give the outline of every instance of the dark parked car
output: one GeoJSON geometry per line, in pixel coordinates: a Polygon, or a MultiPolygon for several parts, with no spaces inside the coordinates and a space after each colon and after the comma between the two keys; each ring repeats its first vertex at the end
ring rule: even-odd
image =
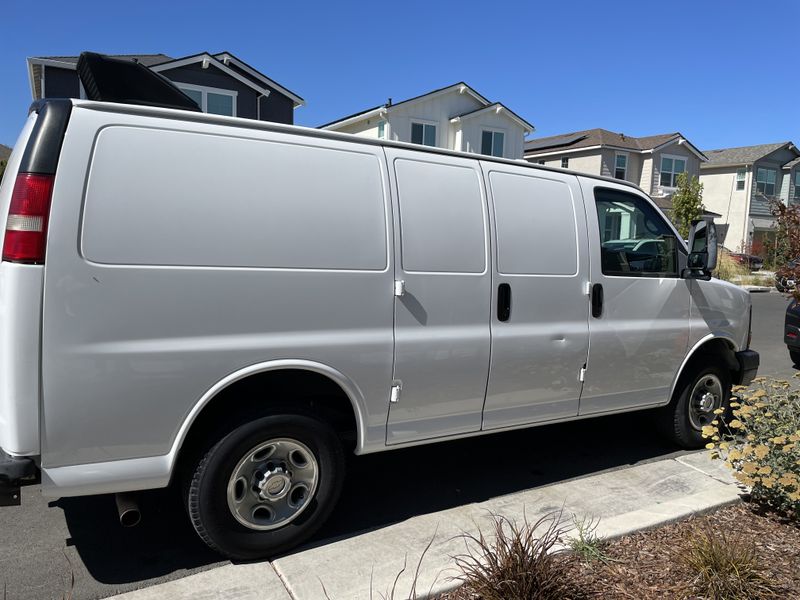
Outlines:
{"type": "Polygon", "coordinates": [[[791,359],[795,366],[800,367],[800,304],[796,299],[792,299],[787,309],[785,319],[785,332],[784,341],[788,347],[791,359]]]}
{"type": "MultiPolygon", "coordinates": [[[[780,275],[781,274],[776,273],[775,278],[775,287],[780,292],[790,292],[794,290],[796,285],[796,282],[794,278],[780,275]]],[[[788,262],[787,268],[792,269],[796,269],[799,264],[800,266],[800,258],[788,262]]]]}
{"type": "Polygon", "coordinates": [[[747,267],[752,271],[757,271],[763,268],[764,260],[759,256],[742,253],[730,253],[730,257],[736,262],[747,267]]]}

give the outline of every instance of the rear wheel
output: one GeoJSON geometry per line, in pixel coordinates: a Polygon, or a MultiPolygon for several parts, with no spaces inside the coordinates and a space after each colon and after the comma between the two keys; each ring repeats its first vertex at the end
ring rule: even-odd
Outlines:
{"type": "Polygon", "coordinates": [[[700,448],[709,441],[702,437],[702,428],[712,423],[715,419],[722,418],[724,414],[715,414],[718,409],[727,410],[730,398],[731,380],[729,371],[722,365],[714,363],[697,367],[680,380],[672,402],[662,412],[662,426],[667,436],[684,448],[700,448]]]}
{"type": "Polygon", "coordinates": [[[796,367],[800,368],[800,350],[790,350],[789,352],[791,360],[796,367]]]}
{"type": "Polygon", "coordinates": [[[231,558],[251,559],[269,556],[293,547],[310,537],[328,517],[340,494],[344,472],[344,458],[341,444],[332,428],[325,423],[305,415],[276,415],[264,417],[237,427],[207,451],[196,466],[186,497],[191,520],[198,534],[210,547],[231,558]]]}

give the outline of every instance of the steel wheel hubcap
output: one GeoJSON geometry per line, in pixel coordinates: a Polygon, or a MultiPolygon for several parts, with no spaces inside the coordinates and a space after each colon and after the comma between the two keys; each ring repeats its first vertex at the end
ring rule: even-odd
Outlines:
{"type": "Polygon", "coordinates": [[[309,448],[299,441],[288,438],[275,438],[259,444],[246,453],[232,472],[227,488],[227,500],[229,509],[238,522],[251,529],[270,530],[283,526],[297,518],[308,505],[317,488],[319,468],[316,458],[309,448]]]}
{"type": "Polygon", "coordinates": [[[718,376],[709,374],[702,377],[697,381],[691,393],[689,411],[689,417],[692,427],[697,430],[702,430],[702,427],[710,424],[716,418],[714,411],[720,408],[722,404],[723,395],[723,386],[718,376]]]}

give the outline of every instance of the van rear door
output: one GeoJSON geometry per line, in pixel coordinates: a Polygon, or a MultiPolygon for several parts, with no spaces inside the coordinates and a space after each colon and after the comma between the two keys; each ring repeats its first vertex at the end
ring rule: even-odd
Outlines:
{"type": "Polygon", "coordinates": [[[489,364],[490,337],[489,324],[491,281],[488,252],[488,217],[479,164],[474,160],[386,148],[395,205],[396,266],[394,391],[387,425],[387,444],[393,444],[480,430],[489,364]]]}
{"type": "Polygon", "coordinates": [[[587,284],[589,264],[586,218],[580,189],[574,176],[483,161],[490,201],[493,238],[494,277],[492,321],[492,359],[483,422],[484,430],[577,416],[582,386],[581,373],[587,359],[589,341],[587,284]]]}

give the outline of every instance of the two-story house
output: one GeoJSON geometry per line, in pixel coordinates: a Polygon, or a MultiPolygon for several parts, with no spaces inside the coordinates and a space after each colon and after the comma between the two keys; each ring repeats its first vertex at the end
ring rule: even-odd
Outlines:
{"type": "MultiPolygon", "coordinates": [[[[289,124],[293,124],[293,110],[305,104],[303,99],[238,58],[229,52],[213,54],[204,52],[194,55],[176,59],[163,54],[117,55],[113,57],[135,61],[163,75],[193,99],[204,112],[289,124]]],[[[78,56],[48,56],[27,58],[29,79],[32,97],[36,100],[47,97],[84,98],[85,94],[76,71],[78,56]]]]}
{"type": "Polygon", "coordinates": [[[723,243],[728,249],[763,254],[765,244],[769,244],[774,237],[775,219],[772,215],[770,201],[778,199],[785,204],[800,202],[800,150],[790,141],[778,143],[704,151],[710,160],[701,167],[700,179],[704,187],[704,204],[708,208],[722,214],[718,221],[728,225],[728,233],[723,243]]]}
{"type": "Polygon", "coordinates": [[[701,163],[707,162],[707,157],[679,132],[641,137],[635,137],[602,129],[593,129],[529,140],[525,143],[524,158],[530,162],[550,166],[566,168],[586,173],[616,178],[635,183],[651,196],[662,209],[670,210],[672,206],[671,197],[676,188],[678,175],[684,171],[690,176],[699,176],[701,163]]]}
{"type": "Polygon", "coordinates": [[[350,133],[359,136],[408,142],[424,145],[515,159],[522,158],[524,137],[534,130],[533,126],[499,102],[491,102],[465,83],[461,82],[399,102],[388,102],[320,126],[321,129],[350,133]]]}

